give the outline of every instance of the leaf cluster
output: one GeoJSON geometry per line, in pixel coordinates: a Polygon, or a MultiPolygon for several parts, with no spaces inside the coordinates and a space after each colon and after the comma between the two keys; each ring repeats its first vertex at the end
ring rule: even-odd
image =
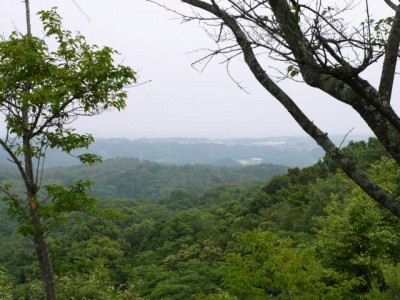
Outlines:
{"type": "Polygon", "coordinates": [[[114,60],[118,52],[108,47],[101,48],[89,45],[81,34],[74,35],[69,31],[62,29],[60,15],[53,9],[49,11],[40,11],[39,15],[44,27],[45,39],[13,32],[9,38],[0,43],[0,112],[5,115],[8,133],[19,137],[26,136],[33,140],[37,139],[34,144],[38,147],[60,148],[69,153],[71,150],[88,146],[94,139],[89,135],[78,135],[73,129],[68,127],[70,123],[79,117],[97,115],[110,108],[123,109],[126,104],[127,93],[124,89],[135,80],[135,72],[129,67],[115,64],[114,60]],[[48,45],[48,40],[56,40],[56,45],[55,49],[48,45]]]}

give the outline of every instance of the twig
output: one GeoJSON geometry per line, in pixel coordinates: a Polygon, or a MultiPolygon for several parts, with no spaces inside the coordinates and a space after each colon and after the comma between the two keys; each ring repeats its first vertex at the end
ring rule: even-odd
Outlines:
{"type": "Polygon", "coordinates": [[[85,16],[89,23],[91,23],[91,19],[88,15],[78,4],[75,0],[71,0],[78,10],[85,16]]]}
{"type": "Polygon", "coordinates": [[[349,132],[347,132],[339,146],[339,148],[340,150],[343,143],[344,143],[347,137],[355,128],[354,126],[349,132]]]}
{"type": "Polygon", "coordinates": [[[148,80],[144,82],[140,83],[136,83],[135,85],[126,86],[126,88],[135,88],[142,85],[147,84],[151,82],[152,82],[151,78],[150,80],[148,80]]]}

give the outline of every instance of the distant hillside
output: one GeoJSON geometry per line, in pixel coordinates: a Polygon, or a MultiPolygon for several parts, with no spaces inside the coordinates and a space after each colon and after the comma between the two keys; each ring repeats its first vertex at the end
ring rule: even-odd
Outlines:
{"type": "MultiPolygon", "coordinates": [[[[88,151],[101,155],[104,159],[117,158],[136,158],[140,160],[144,160],[181,165],[188,164],[205,164],[221,166],[238,166],[248,161],[251,163],[268,163],[288,166],[293,167],[301,167],[308,166],[314,163],[323,156],[323,152],[310,138],[268,138],[266,139],[215,140],[199,139],[140,139],[136,140],[120,139],[97,139],[90,147],[88,151]]],[[[46,167],[76,165],[80,163],[78,159],[55,150],[49,150],[46,157],[46,167]]],[[[6,154],[0,150],[0,163],[6,162],[6,154]]],[[[76,152],[75,155],[83,152],[76,152]]]]}
{"type": "Polygon", "coordinates": [[[254,158],[260,159],[261,163],[269,163],[290,166],[309,166],[323,156],[323,151],[319,148],[309,138],[271,138],[269,139],[251,139],[229,140],[185,139],[141,139],[132,141],[123,139],[105,140],[98,140],[93,145],[92,150],[107,158],[118,157],[132,157],[147,160],[181,165],[186,164],[236,165],[240,165],[241,162],[250,160],[254,158]]]}
{"type": "MultiPolygon", "coordinates": [[[[311,138],[305,137],[272,137],[274,138],[217,140],[180,138],[166,139],[139,139],[135,140],[121,139],[96,139],[87,151],[101,155],[104,159],[117,158],[136,158],[140,160],[144,160],[181,165],[188,164],[205,164],[221,166],[238,166],[242,164],[268,163],[293,167],[304,167],[312,165],[322,157],[324,153],[311,138]]],[[[80,163],[78,159],[55,150],[49,150],[46,157],[46,167],[76,165],[80,163]]],[[[342,136],[333,136],[332,138],[338,146],[342,141],[342,136]]],[[[6,162],[6,154],[0,150],[0,163],[6,162]]],[[[350,138],[354,140],[367,139],[361,136],[355,137],[350,138]]],[[[79,154],[83,152],[75,152],[79,154]]]]}
{"type": "Polygon", "coordinates": [[[262,164],[254,166],[238,167],[215,166],[205,165],[186,165],[180,166],[168,164],[162,164],[146,161],[140,161],[137,159],[112,159],[91,167],[86,165],[52,168],[46,170],[44,178],[63,184],[70,184],[75,182],[79,179],[89,180],[93,182],[92,191],[93,195],[100,197],[106,196],[136,198],[143,197],[157,199],[161,199],[167,197],[173,190],[182,188],[194,193],[202,193],[212,187],[223,184],[264,180],[269,179],[275,175],[285,173],[287,168],[282,166],[267,164],[262,164]]]}

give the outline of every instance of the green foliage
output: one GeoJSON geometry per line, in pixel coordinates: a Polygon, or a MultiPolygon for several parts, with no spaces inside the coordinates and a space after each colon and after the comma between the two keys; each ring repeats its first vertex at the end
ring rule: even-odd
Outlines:
{"type": "MultiPolygon", "coordinates": [[[[2,200],[7,204],[9,216],[16,219],[19,224],[19,232],[32,238],[37,255],[45,290],[46,298],[56,299],[56,293],[51,259],[48,254],[47,235],[50,229],[65,221],[68,213],[79,211],[93,211],[95,200],[86,193],[89,188],[89,181],[79,181],[74,185],[65,187],[54,184],[44,186],[44,192],[41,193],[43,169],[47,148],[57,148],[69,154],[75,149],[86,148],[94,141],[90,134],[79,134],[70,126],[78,117],[98,115],[111,107],[120,110],[124,108],[127,94],[124,90],[125,86],[135,81],[135,74],[131,68],[114,64],[114,57],[118,52],[108,47],[90,46],[81,34],[74,35],[69,31],[62,29],[61,18],[54,8],[49,11],[42,11],[38,13],[43,24],[44,38],[33,37],[29,31],[27,36],[15,31],[7,39],[0,41],[0,113],[5,116],[4,137],[0,138],[0,144],[17,168],[24,183],[24,194],[11,189],[10,182],[0,186],[2,200]]],[[[83,154],[78,157],[84,163],[92,164],[101,160],[99,156],[91,154],[83,154]]],[[[38,298],[37,294],[29,291],[33,298],[38,298]]],[[[27,16],[29,11],[27,2],[27,16]]],[[[22,288],[21,293],[26,293],[22,288]]]]}
{"type": "MultiPolygon", "coordinates": [[[[326,208],[327,216],[319,218],[317,222],[319,229],[317,235],[319,250],[323,257],[325,264],[339,271],[347,273],[352,276],[361,277],[365,280],[365,290],[369,289],[374,281],[379,282],[381,288],[385,285],[381,269],[383,265],[394,261],[398,261],[399,257],[395,249],[399,247],[400,239],[398,232],[398,221],[386,211],[381,209],[377,204],[359,189],[355,190],[343,200],[333,196],[332,201],[326,208]]],[[[392,160],[384,159],[371,167],[371,176],[385,188],[397,195],[399,187],[399,169],[392,160]]]]}
{"type": "Polygon", "coordinates": [[[299,73],[300,72],[298,67],[294,65],[289,65],[287,69],[287,74],[291,77],[296,77],[299,73]]]}
{"type": "Polygon", "coordinates": [[[385,281],[385,285],[384,289],[379,287],[379,283],[375,282],[373,284],[371,291],[367,294],[365,298],[369,300],[379,299],[382,300],[395,300],[400,299],[400,265],[399,264],[395,265],[386,265],[382,268],[383,274],[385,281]]]}
{"type": "Polygon", "coordinates": [[[8,275],[6,270],[4,268],[0,267],[0,299],[7,300],[11,300],[12,298],[12,293],[11,295],[12,287],[12,286],[10,282],[11,281],[8,275]]]}
{"type": "Polygon", "coordinates": [[[36,279],[33,280],[26,283],[17,285],[12,291],[13,299],[45,299],[44,294],[42,288],[42,282],[36,279]]]}
{"type": "Polygon", "coordinates": [[[51,227],[66,221],[66,217],[65,214],[73,212],[83,212],[88,213],[93,212],[96,207],[96,199],[88,195],[88,191],[90,188],[90,182],[80,180],[74,185],[66,187],[54,184],[50,185],[46,185],[42,188],[46,191],[48,197],[51,201],[52,205],[43,205],[38,208],[38,213],[45,222],[51,227]]]}
{"type": "Polygon", "coordinates": [[[377,20],[371,19],[370,18],[369,22],[372,26],[374,34],[374,35],[371,41],[379,46],[379,48],[382,48],[387,44],[388,38],[394,19],[393,17],[388,17],[386,18],[377,20]]]}
{"type": "Polygon", "coordinates": [[[223,290],[219,291],[217,292],[219,293],[205,295],[203,294],[196,295],[195,298],[197,300],[236,300],[239,298],[230,295],[225,291],[221,291],[223,290]]]}
{"type": "Polygon", "coordinates": [[[57,49],[52,49],[48,47],[44,39],[24,35],[14,32],[7,40],[0,43],[0,73],[2,74],[0,82],[0,93],[2,97],[0,103],[1,111],[6,115],[6,119],[10,132],[18,136],[22,136],[25,130],[30,130],[32,138],[37,138],[36,147],[50,146],[52,148],[61,148],[67,152],[78,148],[87,147],[94,139],[89,135],[80,135],[65,126],[80,115],[94,115],[113,107],[119,110],[125,107],[126,92],[122,91],[125,86],[135,80],[134,73],[129,67],[121,66],[114,66],[113,56],[118,52],[107,47],[100,49],[96,46],[89,46],[82,35],[73,36],[70,31],[63,30],[61,26],[61,18],[54,10],[38,12],[43,23],[46,37],[53,38],[57,41],[57,49]],[[33,122],[27,125],[20,120],[20,114],[10,113],[25,110],[33,122]]]}
{"type": "MultiPolygon", "coordinates": [[[[388,154],[377,138],[370,137],[367,142],[363,141],[356,141],[358,142],[350,141],[349,144],[342,151],[354,161],[357,166],[363,170],[368,170],[371,165],[386,156],[388,156],[388,154]]],[[[322,165],[323,170],[331,172],[336,172],[337,168],[333,161],[327,156],[325,156],[322,165]]]]}
{"type": "Polygon", "coordinates": [[[191,193],[188,191],[184,189],[178,189],[180,190],[175,190],[171,192],[170,196],[161,202],[165,206],[170,209],[177,210],[185,210],[198,205],[199,201],[199,199],[198,195],[191,193]]]}
{"type": "Polygon", "coordinates": [[[15,216],[19,224],[19,232],[24,235],[32,235],[38,229],[35,225],[28,222],[29,218],[29,211],[34,208],[46,228],[50,229],[57,225],[66,221],[69,213],[74,212],[82,212],[89,213],[94,211],[96,207],[96,199],[90,196],[87,192],[90,187],[90,181],[79,181],[76,184],[66,187],[54,184],[50,185],[45,185],[43,188],[47,195],[42,197],[45,199],[40,202],[34,199],[27,203],[22,199],[20,195],[11,192],[11,185],[4,185],[0,188],[7,194],[1,200],[6,203],[8,209],[8,213],[13,219],[15,216]],[[50,203],[45,202],[50,199],[50,203]]]}
{"type": "Polygon", "coordinates": [[[2,202],[6,204],[7,210],[8,215],[12,218],[18,217],[17,218],[18,222],[22,223],[24,222],[26,218],[28,213],[27,211],[29,207],[29,203],[25,205],[18,194],[11,191],[12,185],[7,183],[8,184],[4,184],[0,185],[0,192],[1,190],[4,194],[4,195],[1,199],[2,202]]]}
{"type": "Polygon", "coordinates": [[[80,273],[75,273],[59,278],[58,285],[58,294],[61,299],[91,299],[95,300],[99,299],[106,300],[112,299],[119,300],[129,299],[136,300],[143,299],[138,296],[134,286],[130,285],[124,289],[119,289],[114,286],[110,278],[108,270],[99,264],[90,274],[80,273]]]}
{"type": "Polygon", "coordinates": [[[236,296],[240,299],[263,299],[267,298],[288,299],[336,299],[345,297],[353,287],[359,284],[359,280],[346,281],[341,279],[335,272],[323,268],[316,258],[314,248],[293,248],[291,239],[280,238],[275,234],[258,230],[237,235],[234,243],[230,246],[231,250],[227,252],[224,265],[219,270],[223,275],[222,286],[232,295],[236,296]],[[326,283],[334,281],[335,285],[330,286],[326,283]]]}
{"type": "Polygon", "coordinates": [[[286,168],[281,166],[265,165],[242,167],[221,167],[205,165],[190,165],[180,166],[168,164],[162,164],[146,161],[140,161],[137,159],[120,158],[105,161],[101,164],[97,164],[90,168],[86,166],[74,166],[63,168],[58,168],[46,169],[44,173],[45,177],[64,185],[69,185],[76,181],[76,178],[85,178],[93,182],[92,189],[92,195],[96,197],[103,197],[107,196],[120,198],[124,197],[131,198],[147,198],[172,202],[178,199],[165,199],[170,195],[173,197],[182,197],[182,207],[174,202],[176,209],[183,209],[196,204],[194,193],[200,194],[213,187],[224,184],[265,180],[272,178],[272,176],[285,172],[286,168]],[[191,193],[185,200],[182,194],[186,190],[191,193]]]}
{"type": "Polygon", "coordinates": [[[327,203],[313,197],[313,192],[317,183],[327,176],[320,164],[315,165],[301,170],[297,168],[289,169],[287,174],[276,176],[269,181],[262,189],[262,193],[258,194],[254,199],[250,205],[251,212],[260,214],[277,225],[281,229],[293,231],[311,231],[311,225],[310,218],[317,213],[321,213],[322,209],[310,211],[308,210],[317,203],[323,207],[327,203]]]}
{"type": "MultiPolygon", "coordinates": [[[[169,259],[168,266],[174,270],[168,273],[168,277],[164,280],[159,282],[151,292],[150,297],[152,299],[192,299],[194,294],[211,292],[216,289],[219,277],[212,266],[206,264],[199,259],[194,257],[199,256],[199,253],[192,253],[194,252],[182,256],[177,261],[173,262],[169,259]]],[[[182,255],[182,249],[181,252],[178,256],[182,255]]],[[[168,260],[169,256],[165,259],[168,260]]]]}
{"type": "MultiPolygon", "coordinates": [[[[55,227],[51,237],[50,246],[61,299],[207,299],[396,299],[398,295],[399,228],[398,221],[379,208],[340,172],[330,173],[327,162],[321,162],[304,170],[292,169],[285,175],[281,175],[266,183],[239,183],[214,187],[199,195],[184,189],[173,190],[161,199],[134,199],[105,197],[100,200],[99,207],[112,213],[101,213],[61,224],[55,227]],[[311,230],[313,218],[317,220],[318,231],[315,237],[311,230]]],[[[0,235],[0,264],[8,270],[7,281],[13,288],[9,292],[13,298],[42,297],[39,283],[36,279],[39,275],[38,267],[29,250],[32,245],[15,238],[11,224],[4,227],[0,223],[0,228],[5,228],[6,235],[0,235]]],[[[81,207],[92,209],[92,201],[83,196],[89,187],[88,182],[82,181],[77,184],[63,187],[51,184],[44,185],[49,193],[47,205],[63,211],[75,210],[74,204],[62,199],[75,198],[81,207]]],[[[398,196],[400,172],[393,160],[384,158],[366,166],[376,181],[393,194],[398,196]]],[[[380,157],[380,152],[367,154],[368,149],[356,144],[350,146],[355,157],[380,157]]],[[[161,166],[145,163],[143,167],[158,173],[170,174],[161,166]]],[[[188,172],[198,172],[195,166],[186,166],[188,172]]],[[[5,214],[5,207],[0,205],[0,217],[5,214]]],[[[118,172],[117,168],[110,168],[110,173],[118,172]]],[[[217,183],[219,177],[209,174],[217,183]]]]}
{"type": "MultiPolygon", "coordinates": [[[[59,148],[68,153],[77,148],[86,148],[94,141],[91,135],[78,134],[68,125],[78,117],[98,114],[110,108],[123,109],[127,95],[123,88],[135,80],[135,73],[128,67],[114,64],[114,57],[118,52],[108,47],[101,48],[88,45],[84,37],[79,34],[73,36],[70,31],[62,29],[60,16],[53,10],[39,12],[46,38],[44,39],[13,32],[8,39],[0,42],[0,112],[4,114],[7,126],[7,137],[10,133],[14,137],[1,140],[1,144],[18,166],[29,196],[26,201],[10,190],[10,184],[3,185],[2,190],[5,195],[3,200],[7,203],[11,217],[17,216],[23,234],[31,234],[37,230],[37,224],[29,223],[30,215],[40,207],[38,214],[44,219],[56,221],[64,217],[56,215],[75,210],[85,210],[93,205],[93,199],[85,195],[88,184],[81,181],[68,189],[54,185],[46,186],[47,196],[51,198],[52,206],[44,204],[48,199],[39,200],[38,192],[41,179],[39,161],[43,159],[47,148],[59,148]],[[57,43],[55,48],[48,46],[46,40],[55,39],[57,43]],[[31,170],[34,162],[31,158],[37,158],[37,170],[31,170]],[[26,165],[22,165],[18,157],[22,157],[26,165]]],[[[91,164],[101,160],[97,155],[83,153],[80,157],[81,161],[91,164]]]]}
{"type": "Polygon", "coordinates": [[[373,164],[370,169],[371,176],[375,181],[381,185],[383,189],[393,194],[393,197],[400,200],[400,168],[393,159],[388,158],[384,156],[381,160],[373,164]]]}
{"type": "MultiPolygon", "coordinates": [[[[331,195],[334,195],[340,199],[342,199],[354,189],[355,185],[339,172],[331,160],[326,157],[322,160],[313,166],[299,170],[298,168],[289,169],[287,174],[275,176],[262,189],[263,193],[258,194],[254,199],[250,205],[250,212],[259,214],[270,221],[274,225],[281,229],[299,232],[312,233],[313,217],[326,215],[324,208],[331,200],[331,195]]],[[[357,165],[366,170],[373,164],[383,158],[386,152],[376,138],[370,138],[367,143],[363,141],[355,142],[350,142],[348,146],[342,150],[355,161],[357,165]]],[[[389,169],[382,168],[382,172],[389,169]]]]}

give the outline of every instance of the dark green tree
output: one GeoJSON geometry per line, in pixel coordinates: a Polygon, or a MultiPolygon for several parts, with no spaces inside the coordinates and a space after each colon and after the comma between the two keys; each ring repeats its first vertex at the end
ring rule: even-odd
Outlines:
{"type": "MultiPolygon", "coordinates": [[[[135,81],[135,74],[131,68],[115,64],[113,59],[117,52],[109,47],[100,47],[88,45],[84,37],[80,34],[74,35],[69,31],[62,29],[61,18],[54,9],[38,13],[43,24],[45,39],[31,35],[29,1],[25,1],[27,21],[27,35],[14,32],[7,39],[0,42],[0,112],[5,116],[4,137],[0,139],[0,144],[8,154],[10,159],[18,169],[25,186],[25,195],[19,195],[13,192],[10,186],[2,186],[2,191],[7,195],[4,199],[8,206],[10,215],[17,218],[22,233],[32,238],[35,248],[47,299],[57,299],[51,259],[49,253],[46,237],[50,228],[64,219],[67,212],[91,210],[94,206],[94,199],[86,194],[90,182],[80,181],[68,187],[54,185],[42,186],[42,173],[46,150],[50,148],[59,148],[68,154],[75,149],[87,147],[93,140],[93,136],[86,134],[79,134],[69,125],[77,118],[96,115],[112,108],[120,110],[124,108],[127,95],[123,88],[135,81]],[[56,41],[56,48],[47,44],[48,40],[56,41]]],[[[90,154],[83,154],[78,157],[82,162],[91,164],[100,160],[98,156],[90,154]]]]}

